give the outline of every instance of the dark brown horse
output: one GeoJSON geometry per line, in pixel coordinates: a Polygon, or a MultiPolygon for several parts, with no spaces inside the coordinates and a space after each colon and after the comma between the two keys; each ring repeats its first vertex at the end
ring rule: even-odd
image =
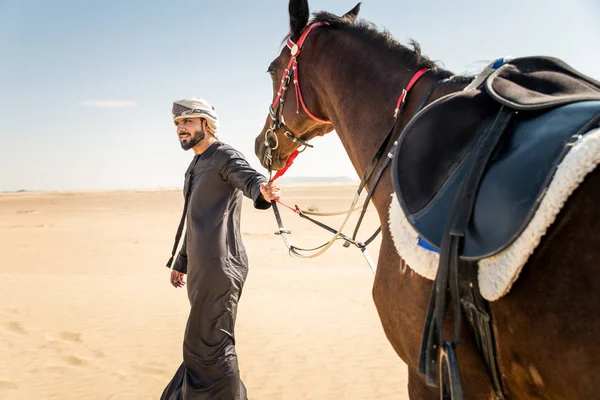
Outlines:
{"type": "MultiPolygon", "coordinates": [[[[428,103],[465,88],[474,78],[455,76],[420,54],[418,44],[412,50],[401,45],[369,24],[357,20],[360,4],[341,17],[324,12],[317,13],[310,22],[307,0],[289,0],[290,40],[303,46],[298,49],[285,47],[269,66],[273,81],[274,109],[256,139],[256,154],[265,167],[280,170],[295,150],[315,137],[336,131],[357,173],[362,177],[390,129],[399,94],[420,69],[428,69],[408,92],[392,134],[396,139],[426,97],[428,103]],[[285,76],[291,56],[301,50],[296,72],[281,95],[281,77],[285,76]],[[273,120],[279,116],[276,108],[283,94],[285,101],[280,105],[285,126],[271,129],[273,120]],[[300,37],[313,22],[325,23],[314,28],[305,39],[300,37]],[[266,155],[265,139],[274,149],[266,155]],[[433,84],[449,77],[430,93],[433,84]],[[298,90],[292,79],[297,78],[298,90]]],[[[508,294],[489,303],[498,365],[504,392],[509,399],[600,399],[600,381],[595,375],[600,369],[600,268],[600,170],[596,169],[588,175],[571,196],[525,266],[508,294]]],[[[382,241],[373,292],[373,297],[387,338],[409,369],[409,391],[411,399],[434,399],[440,396],[439,388],[428,384],[417,368],[432,281],[401,267],[404,263],[395,248],[389,227],[390,203],[395,190],[389,167],[375,188],[372,200],[378,212],[382,228],[382,241]]],[[[493,398],[494,389],[484,361],[469,330],[463,328],[457,350],[465,399],[493,398]]]]}

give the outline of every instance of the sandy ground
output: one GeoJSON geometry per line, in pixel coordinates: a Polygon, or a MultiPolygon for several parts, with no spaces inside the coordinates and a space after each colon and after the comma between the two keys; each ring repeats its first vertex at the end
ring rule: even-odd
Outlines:
{"type": "MultiPolygon", "coordinates": [[[[185,289],[174,289],[168,282],[169,270],[164,266],[169,256],[182,206],[181,191],[127,191],[95,193],[24,193],[0,195],[0,399],[157,399],[182,360],[182,339],[189,308],[185,289]]],[[[386,340],[371,297],[373,274],[357,248],[344,248],[339,241],[326,253],[314,259],[290,258],[280,237],[275,235],[276,225],[272,211],[255,210],[247,199],[243,209],[242,230],[250,261],[250,271],[238,310],[237,347],[241,371],[251,399],[407,399],[406,367],[386,340]]],[[[355,187],[321,185],[314,188],[284,187],[284,200],[303,208],[314,207],[323,212],[349,208],[355,187]]],[[[295,245],[310,247],[325,242],[332,236],[286,210],[281,211],[295,245]]],[[[361,236],[365,239],[378,225],[374,209],[369,209],[361,236]]],[[[379,240],[371,245],[370,255],[376,260],[379,246],[379,240]]],[[[323,219],[338,227],[341,217],[323,219]]],[[[352,233],[354,218],[345,232],[352,233]]]]}

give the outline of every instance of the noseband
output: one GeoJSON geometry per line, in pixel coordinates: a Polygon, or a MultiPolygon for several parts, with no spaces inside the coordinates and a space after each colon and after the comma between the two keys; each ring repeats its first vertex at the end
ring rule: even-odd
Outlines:
{"type": "Polygon", "coordinates": [[[265,137],[264,144],[267,149],[265,153],[267,164],[270,168],[272,160],[272,151],[278,148],[279,141],[275,132],[277,129],[281,129],[285,137],[295,143],[299,144],[301,148],[298,152],[302,152],[308,147],[314,147],[309,142],[293,134],[290,129],[286,126],[283,114],[283,108],[288,88],[292,80],[295,88],[296,100],[296,113],[299,113],[299,106],[301,105],[305,113],[312,119],[321,123],[331,123],[329,121],[319,118],[309,111],[304,101],[299,84],[298,75],[298,63],[297,58],[301,54],[301,50],[307,37],[314,28],[323,25],[329,25],[325,22],[317,22],[312,24],[303,31],[297,43],[295,43],[288,37],[286,45],[290,50],[291,56],[287,66],[282,75],[280,86],[276,97],[269,108],[269,114],[272,121],[269,128],[265,133],[265,137]]]}

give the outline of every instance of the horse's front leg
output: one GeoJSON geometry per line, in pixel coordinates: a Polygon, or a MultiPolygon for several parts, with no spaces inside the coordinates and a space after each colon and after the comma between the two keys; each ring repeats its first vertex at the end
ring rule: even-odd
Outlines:
{"type": "MultiPolygon", "coordinates": [[[[416,375],[421,338],[430,291],[432,286],[431,282],[414,273],[408,267],[402,268],[402,261],[397,253],[387,226],[382,229],[383,234],[378,262],[377,272],[372,292],[375,305],[386,337],[400,358],[406,363],[411,374],[415,374],[410,385],[416,392],[419,380],[425,385],[424,379],[416,375]]],[[[436,392],[429,387],[423,389],[419,389],[417,393],[436,392]]],[[[422,397],[415,396],[410,398],[420,399],[422,397]]]]}

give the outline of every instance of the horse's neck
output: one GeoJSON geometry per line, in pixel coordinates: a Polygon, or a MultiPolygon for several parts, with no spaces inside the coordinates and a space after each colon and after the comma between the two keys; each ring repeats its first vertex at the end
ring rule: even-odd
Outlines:
{"type": "MultiPolygon", "coordinates": [[[[347,61],[351,56],[344,57],[343,62],[340,56],[330,55],[321,58],[321,67],[319,71],[314,71],[319,80],[318,89],[324,108],[328,110],[328,115],[358,175],[362,178],[365,171],[388,134],[394,121],[393,115],[398,97],[413,75],[418,69],[414,67],[394,68],[391,72],[379,63],[370,68],[361,69],[347,61]],[[346,77],[345,82],[339,77],[346,77]],[[412,72],[397,73],[408,70],[412,72]]],[[[426,73],[408,94],[402,113],[395,124],[391,144],[395,140],[413,115],[437,78],[426,73]]],[[[393,187],[389,165],[387,170],[378,183],[374,192],[373,202],[378,211],[382,223],[386,222],[393,187]]],[[[432,100],[462,89],[465,85],[448,84],[434,92],[430,99],[432,100]]],[[[381,167],[381,161],[375,172],[381,167]]]]}

